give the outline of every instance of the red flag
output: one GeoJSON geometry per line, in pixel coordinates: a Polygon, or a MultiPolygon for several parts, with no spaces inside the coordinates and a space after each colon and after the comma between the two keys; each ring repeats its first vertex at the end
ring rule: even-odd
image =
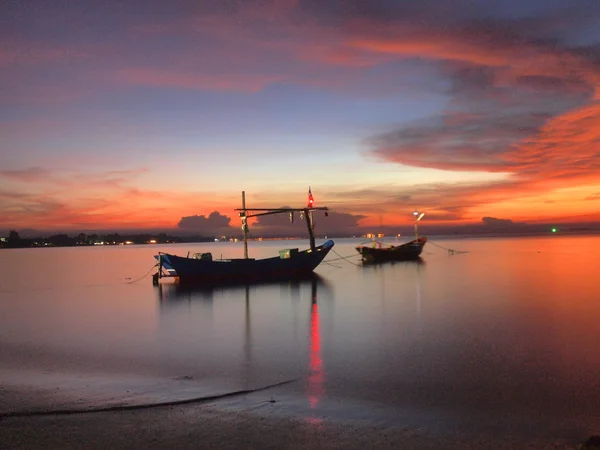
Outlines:
{"type": "Polygon", "coordinates": [[[313,198],[310,186],[309,185],[308,198],[308,208],[312,208],[313,206],[314,199],[313,198]]]}

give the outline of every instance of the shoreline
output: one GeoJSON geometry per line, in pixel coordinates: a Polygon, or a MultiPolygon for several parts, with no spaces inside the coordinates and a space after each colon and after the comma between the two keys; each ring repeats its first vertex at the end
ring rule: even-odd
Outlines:
{"type": "Polygon", "coordinates": [[[430,449],[512,449],[516,448],[545,449],[577,449],[587,437],[574,432],[563,436],[526,436],[510,428],[501,437],[497,430],[488,433],[480,431],[464,432],[447,427],[443,431],[423,423],[419,424],[398,418],[381,423],[361,419],[341,420],[316,409],[312,415],[286,414],[286,401],[281,399],[277,389],[272,393],[269,386],[256,392],[227,394],[218,399],[207,398],[169,404],[129,405],[124,408],[115,407],[102,411],[77,411],[60,409],[60,403],[53,402],[56,411],[41,412],[44,401],[43,390],[0,386],[4,414],[0,414],[0,448],[12,449],[17,448],[201,448],[354,449],[377,448],[430,449]],[[29,402],[33,414],[18,414],[11,416],[9,412],[23,410],[23,401],[29,402]]]}
{"type": "Polygon", "coordinates": [[[274,414],[268,404],[258,412],[221,410],[217,403],[198,405],[165,406],[149,409],[92,413],[61,416],[13,417],[0,419],[0,433],[2,437],[2,448],[219,448],[352,449],[378,448],[431,449],[489,448],[502,449],[525,448],[538,449],[577,449],[582,439],[529,439],[508,435],[501,438],[479,434],[456,434],[436,435],[423,429],[398,426],[392,427],[361,423],[339,424],[320,417],[306,419],[282,417],[274,414]]]}

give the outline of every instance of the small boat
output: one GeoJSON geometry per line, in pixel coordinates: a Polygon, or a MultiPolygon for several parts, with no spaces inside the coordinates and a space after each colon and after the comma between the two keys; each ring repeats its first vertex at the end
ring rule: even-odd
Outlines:
{"type": "Polygon", "coordinates": [[[419,237],[418,232],[418,224],[425,214],[414,211],[413,213],[415,221],[414,225],[415,231],[415,239],[402,245],[394,246],[394,245],[383,247],[382,244],[374,241],[371,247],[360,245],[355,249],[361,254],[363,263],[373,263],[391,261],[406,261],[419,259],[425,245],[427,241],[427,237],[419,237]]]}
{"type": "Polygon", "coordinates": [[[363,263],[373,263],[389,261],[406,261],[419,259],[423,249],[427,241],[427,237],[419,237],[419,238],[404,244],[396,246],[380,247],[375,243],[376,247],[362,246],[356,247],[356,250],[361,254],[363,263]]]}
{"type": "Polygon", "coordinates": [[[180,283],[190,283],[206,285],[245,283],[258,283],[268,281],[293,279],[305,277],[314,271],[334,246],[334,242],[329,240],[317,247],[315,243],[313,220],[313,212],[321,210],[327,214],[328,207],[314,207],[312,194],[309,187],[309,201],[307,208],[246,208],[245,201],[245,192],[242,192],[242,208],[237,210],[242,220],[242,227],[244,234],[244,258],[230,259],[213,259],[211,253],[196,253],[191,256],[181,256],[160,252],[155,257],[158,261],[158,271],[153,277],[154,284],[158,284],[160,277],[177,277],[180,283]],[[310,248],[303,250],[296,248],[280,250],[278,256],[261,259],[248,258],[247,238],[248,231],[247,218],[275,214],[285,213],[289,214],[292,221],[294,212],[298,212],[306,220],[309,236],[310,248]]]}

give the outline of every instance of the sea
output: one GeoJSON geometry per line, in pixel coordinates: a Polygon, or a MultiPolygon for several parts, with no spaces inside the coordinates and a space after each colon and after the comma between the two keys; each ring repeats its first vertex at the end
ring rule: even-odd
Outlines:
{"type": "MultiPolygon", "coordinates": [[[[363,266],[356,249],[363,239],[335,239],[334,249],[308,280],[230,287],[183,287],[167,277],[152,285],[157,251],[179,254],[211,252],[214,258],[242,257],[242,242],[17,249],[0,249],[0,415],[71,410],[86,410],[210,399],[212,405],[228,410],[293,417],[319,424],[325,421],[418,429],[441,434],[466,432],[565,438],[597,434],[600,429],[600,236],[570,236],[560,234],[536,237],[460,238],[430,237],[420,260],[363,266]]],[[[283,248],[307,248],[308,241],[250,241],[249,256],[256,258],[274,256],[283,248]]],[[[401,244],[396,238],[383,239],[384,246],[401,244]]]]}

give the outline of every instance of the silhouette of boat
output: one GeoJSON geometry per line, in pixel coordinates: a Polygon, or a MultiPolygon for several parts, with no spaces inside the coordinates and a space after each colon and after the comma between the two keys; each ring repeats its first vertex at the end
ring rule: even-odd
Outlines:
{"type": "Polygon", "coordinates": [[[415,221],[414,225],[415,233],[415,239],[402,245],[394,246],[395,245],[384,246],[379,242],[374,241],[372,247],[360,245],[355,249],[362,255],[362,262],[367,264],[372,263],[376,263],[390,261],[407,261],[419,259],[425,245],[427,241],[427,237],[419,237],[418,232],[418,224],[425,214],[414,211],[413,213],[415,221]]]}
{"type": "Polygon", "coordinates": [[[300,278],[309,274],[320,264],[334,245],[333,240],[328,240],[324,244],[316,246],[314,237],[312,216],[314,211],[323,210],[327,216],[328,207],[313,207],[313,198],[309,187],[309,199],[307,208],[246,208],[245,199],[245,192],[242,192],[242,208],[237,210],[242,220],[242,227],[244,234],[244,258],[232,259],[213,259],[211,253],[197,253],[191,256],[181,256],[160,252],[155,257],[158,261],[159,269],[153,277],[154,284],[158,284],[160,277],[177,277],[180,283],[190,283],[206,285],[244,283],[253,283],[277,280],[300,278]],[[248,232],[247,218],[276,214],[288,213],[291,219],[296,211],[305,218],[309,234],[310,248],[301,251],[296,248],[280,250],[278,256],[261,259],[248,258],[247,236],[248,232]]]}
{"type": "Polygon", "coordinates": [[[398,246],[380,247],[359,246],[355,249],[361,254],[363,263],[373,263],[389,261],[402,261],[415,260],[419,259],[427,240],[425,236],[398,246]]]}

